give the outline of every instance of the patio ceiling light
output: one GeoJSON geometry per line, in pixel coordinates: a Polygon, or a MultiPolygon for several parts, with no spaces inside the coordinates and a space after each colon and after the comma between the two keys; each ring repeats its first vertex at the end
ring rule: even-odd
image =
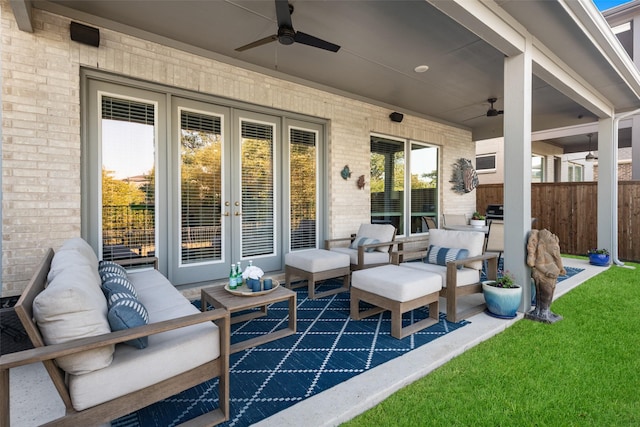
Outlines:
{"type": "Polygon", "coordinates": [[[591,139],[593,134],[589,133],[587,135],[589,139],[589,153],[586,155],[585,160],[585,161],[589,162],[593,162],[597,160],[597,158],[593,153],[591,149],[591,139]]]}

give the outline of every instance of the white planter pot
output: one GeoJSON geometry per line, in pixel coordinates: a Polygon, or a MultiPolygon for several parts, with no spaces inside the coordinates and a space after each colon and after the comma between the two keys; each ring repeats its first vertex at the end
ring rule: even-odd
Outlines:
{"type": "Polygon", "coordinates": [[[470,225],[476,227],[484,227],[485,225],[485,220],[475,220],[471,219],[470,221],[470,225]]]}

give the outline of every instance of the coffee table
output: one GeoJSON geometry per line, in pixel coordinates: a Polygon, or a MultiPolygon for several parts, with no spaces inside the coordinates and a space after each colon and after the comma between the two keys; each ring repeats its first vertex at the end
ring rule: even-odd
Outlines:
{"type": "Polygon", "coordinates": [[[224,285],[201,289],[202,312],[206,310],[209,304],[215,308],[225,308],[232,314],[241,311],[253,308],[260,308],[260,310],[231,317],[231,325],[240,322],[267,315],[267,306],[273,303],[289,300],[288,306],[289,316],[287,328],[282,329],[236,343],[230,346],[230,353],[234,353],[294,334],[296,331],[297,309],[296,302],[296,292],[292,291],[281,286],[266,294],[255,296],[242,296],[234,295],[224,289],[224,285]]]}

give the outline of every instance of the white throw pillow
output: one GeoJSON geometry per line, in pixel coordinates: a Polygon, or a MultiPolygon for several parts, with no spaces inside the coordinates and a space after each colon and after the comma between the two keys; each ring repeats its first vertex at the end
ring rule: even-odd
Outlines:
{"type": "MultiPolygon", "coordinates": [[[[94,271],[87,265],[78,265],[64,269],[57,273],[47,288],[34,299],[33,306],[34,317],[46,344],[55,344],[67,342],[75,339],[99,335],[111,332],[107,317],[107,302],[99,286],[95,286],[95,277],[98,271],[94,271]]],[[[56,359],[57,365],[68,373],[78,375],[107,367],[112,361],[114,346],[112,345],[56,359]]]]}

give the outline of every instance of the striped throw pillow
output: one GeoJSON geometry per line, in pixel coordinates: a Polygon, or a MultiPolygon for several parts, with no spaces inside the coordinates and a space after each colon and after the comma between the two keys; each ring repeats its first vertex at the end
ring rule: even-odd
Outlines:
{"type": "MultiPolygon", "coordinates": [[[[426,256],[423,261],[426,263],[434,264],[443,266],[447,266],[447,262],[467,258],[469,253],[467,249],[457,248],[449,248],[432,245],[430,245],[426,256]]],[[[460,269],[464,266],[458,264],[457,268],[460,269]]]]}

